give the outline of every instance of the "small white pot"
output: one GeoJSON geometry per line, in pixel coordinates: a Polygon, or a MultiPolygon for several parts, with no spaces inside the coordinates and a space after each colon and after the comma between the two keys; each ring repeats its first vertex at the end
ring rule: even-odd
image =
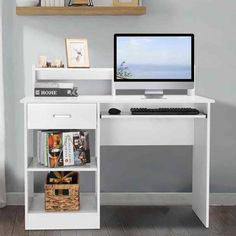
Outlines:
{"type": "Polygon", "coordinates": [[[37,6],[39,2],[39,0],[16,0],[16,5],[19,6],[37,6]]]}

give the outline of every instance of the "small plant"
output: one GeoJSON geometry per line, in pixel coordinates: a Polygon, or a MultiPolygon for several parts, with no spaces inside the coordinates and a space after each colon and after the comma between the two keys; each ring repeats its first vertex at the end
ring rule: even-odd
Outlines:
{"type": "Polygon", "coordinates": [[[132,74],[129,70],[128,66],[127,66],[125,61],[124,60],[118,68],[117,75],[118,79],[128,79],[132,77],[132,74]]]}

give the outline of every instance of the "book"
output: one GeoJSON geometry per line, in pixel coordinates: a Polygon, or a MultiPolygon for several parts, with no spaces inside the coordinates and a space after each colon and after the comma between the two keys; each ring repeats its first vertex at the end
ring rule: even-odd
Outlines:
{"type": "Polygon", "coordinates": [[[73,135],[74,156],[74,164],[77,165],[83,165],[87,163],[90,163],[90,154],[89,139],[89,135],[87,131],[78,131],[80,132],[75,132],[73,135]]]}
{"type": "Polygon", "coordinates": [[[52,168],[63,166],[63,148],[62,133],[60,132],[49,132],[48,135],[48,166],[52,168]]]}
{"type": "Polygon", "coordinates": [[[72,89],[74,88],[74,84],[72,83],[61,83],[45,82],[38,82],[36,83],[35,84],[35,88],[59,88],[68,89],[72,89]]]}
{"type": "Polygon", "coordinates": [[[50,0],[45,0],[45,6],[48,7],[50,6],[50,0]]]}
{"type": "Polygon", "coordinates": [[[45,7],[46,5],[46,0],[41,0],[40,4],[41,2],[41,7],[45,7]]]}
{"type": "Polygon", "coordinates": [[[40,141],[41,131],[37,131],[37,159],[39,164],[40,162],[40,149],[41,151],[40,147],[40,143],[41,139],[40,141]]]}
{"type": "Polygon", "coordinates": [[[40,164],[44,165],[44,137],[43,132],[40,132],[40,164]]]}
{"type": "Polygon", "coordinates": [[[73,133],[71,132],[63,132],[63,162],[64,166],[69,166],[74,165],[74,155],[73,138],[73,133]]]}
{"type": "Polygon", "coordinates": [[[46,167],[54,168],[62,166],[85,165],[86,163],[90,163],[90,152],[89,139],[89,135],[87,131],[75,131],[77,132],[69,131],[65,132],[61,131],[52,131],[46,130],[48,131],[37,131],[37,139],[38,149],[37,147],[38,162],[46,167]]]}
{"type": "Polygon", "coordinates": [[[63,0],[59,0],[59,5],[62,7],[66,6],[65,5],[65,1],[63,0]]]}
{"type": "Polygon", "coordinates": [[[50,88],[35,88],[35,96],[38,97],[78,97],[78,88],[76,87],[72,89],[50,88]]]}
{"type": "Polygon", "coordinates": [[[50,3],[49,3],[51,7],[54,7],[55,5],[55,0],[49,0],[50,3]]]}
{"type": "Polygon", "coordinates": [[[55,0],[55,6],[62,7],[64,6],[64,0],[55,0]]]}
{"type": "Polygon", "coordinates": [[[49,150],[48,141],[48,132],[44,132],[44,166],[47,167],[48,167],[48,154],[49,150]]]}

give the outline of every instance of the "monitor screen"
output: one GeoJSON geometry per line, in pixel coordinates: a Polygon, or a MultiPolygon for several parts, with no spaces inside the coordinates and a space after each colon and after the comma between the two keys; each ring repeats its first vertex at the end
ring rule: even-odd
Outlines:
{"type": "Polygon", "coordinates": [[[119,82],[126,81],[126,82],[131,81],[141,82],[146,81],[194,81],[194,38],[193,34],[167,34],[145,35],[116,34],[115,37],[115,81],[119,82]]]}

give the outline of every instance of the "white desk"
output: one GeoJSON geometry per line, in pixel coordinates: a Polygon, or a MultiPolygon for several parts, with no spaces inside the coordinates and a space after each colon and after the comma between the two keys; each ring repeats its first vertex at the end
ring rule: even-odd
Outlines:
{"type": "Polygon", "coordinates": [[[211,105],[215,100],[197,96],[166,96],[162,99],[146,99],[141,96],[82,96],[78,98],[41,98],[27,97],[21,100],[25,108],[25,179],[26,229],[87,229],[100,227],[100,146],[117,145],[193,145],[193,167],[192,190],[193,194],[192,205],[193,210],[205,226],[209,228],[209,187],[210,155],[210,113],[211,105]],[[37,171],[49,171],[54,169],[37,166],[33,160],[28,159],[29,155],[28,153],[30,145],[30,132],[39,129],[95,129],[95,150],[96,162],[90,166],[86,167],[72,167],[71,170],[84,171],[95,171],[96,181],[96,189],[94,198],[82,196],[81,212],[73,213],[44,213],[42,196],[37,196],[33,190],[33,173],[37,171]],[[202,114],[193,116],[162,116],[158,115],[150,116],[133,116],[129,113],[130,107],[193,107],[199,109],[202,114]],[[110,116],[107,112],[110,107],[115,107],[122,110],[122,114],[118,116],[110,116]],[[141,133],[146,134],[145,140],[136,137],[141,133]],[[59,114],[60,118],[56,119],[54,114],[59,114]],[[79,224],[75,224],[74,218],[79,224]]]}

